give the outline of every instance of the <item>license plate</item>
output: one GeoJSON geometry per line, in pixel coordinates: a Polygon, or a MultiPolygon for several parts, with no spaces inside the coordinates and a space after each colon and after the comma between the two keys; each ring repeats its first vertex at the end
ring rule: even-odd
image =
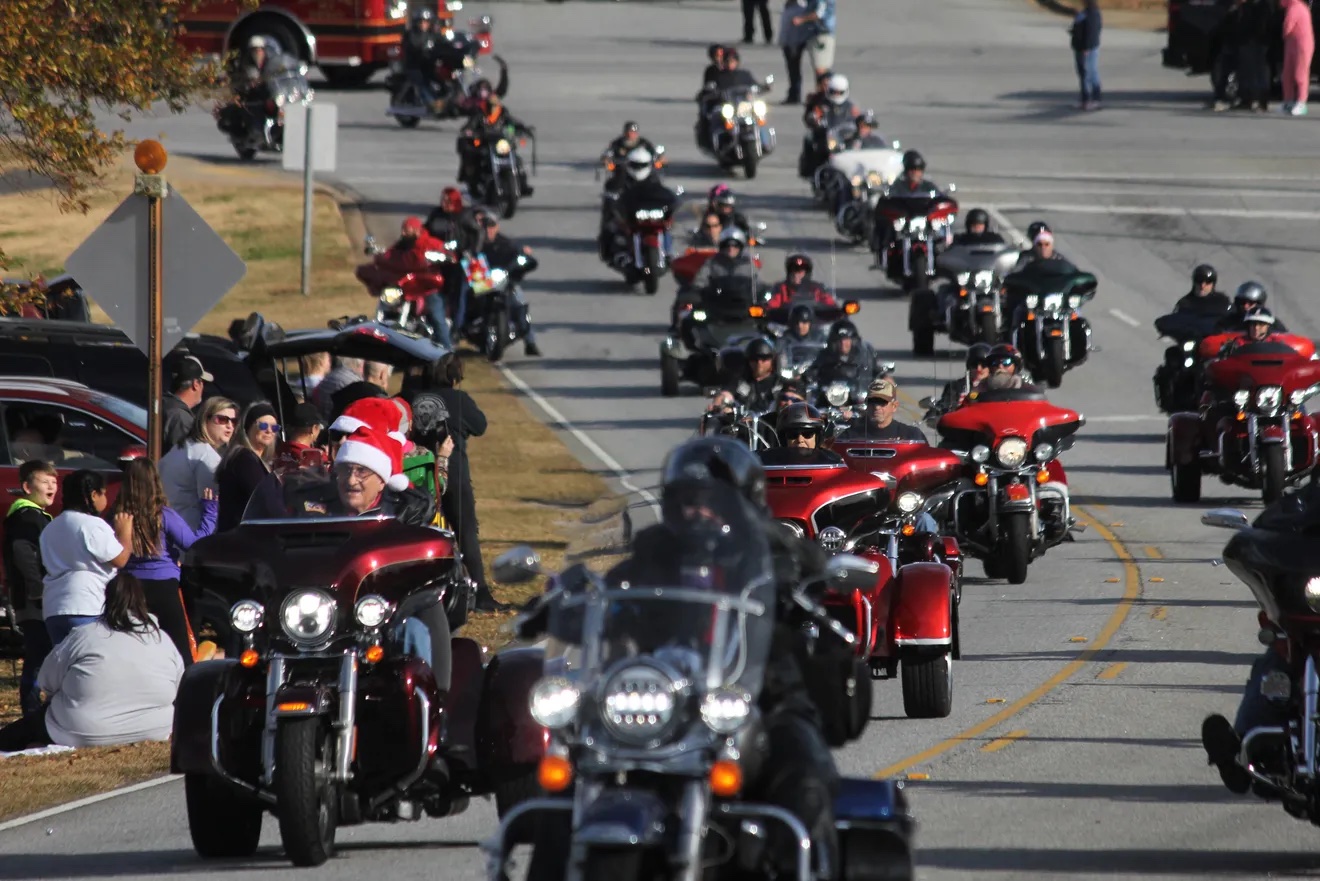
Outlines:
{"type": "Polygon", "coordinates": [[[1274,671],[1266,675],[1262,681],[1261,686],[1262,696],[1268,699],[1278,701],[1287,700],[1291,693],[1291,678],[1286,672],[1274,671]]]}

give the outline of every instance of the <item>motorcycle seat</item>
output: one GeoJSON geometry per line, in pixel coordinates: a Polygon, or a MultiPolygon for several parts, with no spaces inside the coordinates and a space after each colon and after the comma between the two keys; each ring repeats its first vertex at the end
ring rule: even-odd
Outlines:
{"type": "Polygon", "coordinates": [[[483,669],[480,647],[473,639],[454,636],[451,640],[452,664],[451,688],[446,705],[444,728],[441,735],[441,746],[451,767],[457,765],[474,770],[477,765],[475,730],[482,689],[483,669]]]}

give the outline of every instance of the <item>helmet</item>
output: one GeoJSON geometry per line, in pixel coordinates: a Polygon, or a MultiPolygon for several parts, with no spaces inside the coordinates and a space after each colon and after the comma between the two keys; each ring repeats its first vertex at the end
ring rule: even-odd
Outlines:
{"type": "Polygon", "coordinates": [[[1235,302],[1242,303],[1250,303],[1262,307],[1267,300],[1267,293],[1265,289],[1260,283],[1253,281],[1248,281],[1239,286],[1234,297],[1235,302]]]}
{"type": "Polygon", "coordinates": [[[447,213],[455,213],[463,210],[463,199],[461,191],[456,187],[451,186],[444,188],[441,194],[440,201],[440,208],[447,213]]]}
{"type": "Polygon", "coordinates": [[[423,7],[418,9],[413,13],[412,18],[415,23],[423,21],[433,21],[435,18],[435,14],[431,9],[423,7]]]}
{"type": "Polygon", "coordinates": [[[812,322],[814,319],[814,310],[811,305],[804,303],[800,303],[791,307],[788,318],[788,324],[792,326],[802,322],[812,322]]]}
{"type": "Polygon", "coordinates": [[[638,123],[630,120],[625,122],[623,126],[622,133],[623,135],[636,134],[640,132],[640,128],[638,123]]]}
{"type": "Polygon", "coordinates": [[[809,404],[804,402],[789,405],[779,414],[777,425],[780,436],[781,443],[790,431],[814,430],[818,434],[823,431],[824,423],[817,409],[809,404]]]}
{"type": "Polygon", "coordinates": [[[1262,307],[1245,316],[1243,320],[1245,325],[1255,323],[1264,324],[1271,327],[1275,325],[1276,319],[1268,309],[1262,307]]]}
{"type": "Polygon", "coordinates": [[[722,44],[711,44],[708,48],[708,58],[713,62],[724,52],[725,48],[722,44]]]}
{"type": "Polygon", "coordinates": [[[829,78],[826,84],[826,93],[829,101],[834,104],[838,105],[847,100],[849,92],[849,82],[846,76],[839,74],[835,74],[829,78]]]}
{"type": "Polygon", "coordinates": [[[423,229],[423,222],[420,217],[414,216],[409,216],[403,222],[401,228],[401,235],[405,237],[410,237],[414,238],[419,237],[423,229]]]}
{"type": "Polygon", "coordinates": [[[711,187],[708,193],[708,202],[713,205],[717,203],[725,194],[732,196],[732,191],[725,183],[720,183],[711,187]]]}
{"type": "Polygon", "coordinates": [[[860,340],[860,334],[854,323],[846,319],[835,322],[830,330],[828,343],[832,346],[835,342],[844,338],[849,338],[855,340],[860,340]]]}
{"type": "Polygon", "coordinates": [[[1033,242],[1039,233],[1043,231],[1053,232],[1045,221],[1035,221],[1028,227],[1027,234],[1028,240],[1033,242]]]}
{"type": "Polygon", "coordinates": [[[732,241],[736,241],[741,247],[745,247],[747,243],[747,239],[745,233],[740,229],[733,225],[724,228],[720,235],[719,244],[721,248],[732,241]]]}
{"type": "Polygon", "coordinates": [[[809,277],[813,270],[813,262],[807,255],[800,253],[793,253],[788,256],[785,261],[785,268],[786,274],[790,274],[796,271],[805,271],[809,277]]]}
{"type": "Polygon", "coordinates": [[[654,159],[651,152],[644,147],[638,146],[629,152],[626,157],[626,169],[629,176],[636,180],[642,180],[651,174],[654,159]]]}
{"type": "Polygon", "coordinates": [[[698,482],[717,482],[726,484],[759,509],[765,509],[765,477],[763,468],[758,458],[745,443],[734,437],[712,435],[689,440],[677,447],[667,456],[662,469],[662,492],[668,492],[670,488],[678,484],[698,482]]]}
{"type": "Polygon", "coordinates": [[[773,357],[775,351],[772,343],[767,339],[763,337],[758,337],[746,345],[745,352],[745,356],[749,362],[758,358],[773,357]]]}
{"type": "Polygon", "coordinates": [[[1192,276],[1193,286],[1199,286],[1204,283],[1209,283],[1213,284],[1217,282],[1218,276],[1214,267],[1208,264],[1199,264],[1193,271],[1192,276]]]}
{"type": "Polygon", "coordinates": [[[258,35],[252,37],[247,44],[247,50],[259,50],[268,51],[270,47],[270,41],[264,36],[258,35]]]}
{"type": "Polygon", "coordinates": [[[981,208],[973,208],[968,213],[966,217],[965,224],[966,229],[970,230],[974,225],[985,225],[988,229],[990,217],[987,211],[981,208]]]}
{"type": "Polygon", "coordinates": [[[989,359],[992,348],[989,344],[982,342],[970,346],[967,353],[965,365],[968,370],[972,369],[977,366],[985,365],[989,359]]]}
{"type": "Polygon", "coordinates": [[[905,152],[902,158],[903,167],[905,171],[920,170],[925,170],[926,166],[926,162],[920,153],[914,150],[910,150],[905,152]]]}
{"type": "Polygon", "coordinates": [[[863,113],[858,115],[854,121],[855,125],[865,125],[875,129],[878,125],[877,119],[873,110],[869,109],[863,113]]]}
{"type": "Polygon", "coordinates": [[[1023,360],[1018,350],[1010,344],[1003,343],[993,346],[987,355],[987,364],[992,370],[1003,363],[1011,361],[1017,372],[1021,372],[1023,368],[1023,360]]]}

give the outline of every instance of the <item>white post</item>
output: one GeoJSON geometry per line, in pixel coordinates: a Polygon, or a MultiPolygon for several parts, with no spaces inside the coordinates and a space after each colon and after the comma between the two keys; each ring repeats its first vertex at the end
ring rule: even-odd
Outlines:
{"type": "Polygon", "coordinates": [[[313,201],[313,152],[312,137],[314,104],[309,103],[306,107],[304,134],[304,190],[301,275],[301,292],[303,296],[309,296],[312,255],[313,201]]]}

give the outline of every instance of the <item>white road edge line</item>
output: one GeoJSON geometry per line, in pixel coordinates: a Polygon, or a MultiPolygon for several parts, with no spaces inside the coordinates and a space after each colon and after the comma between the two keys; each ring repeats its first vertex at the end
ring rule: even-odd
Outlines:
{"type": "Polygon", "coordinates": [[[86,807],[113,798],[152,788],[167,783],[183,779],[183,775],[168,775],[140,783],[113,790],[24,816],[0,823],[0,833],[86,807]]]}
{"type": "Polygon", "coordinates": [[[1116,318],[1132,327],[1141,327],[1141,322],[1124,312],[1115,308],[1110,308],[1109,313],[1116,318]]]}
{"type": "Polygon", "coordinates": [[[574,425],[556,408],[545,398],[504,364],[495,364],[496,368],[515,388],[535,403],[547,416],[570,434],[606,467],[612,472],[624,488],[645,500],[654,510],[657,516],[660,512],[660,505],[655,495],[648,490],[638,486],[632,480],[633,474],[627,470],[595,441],[574,425]]]}

